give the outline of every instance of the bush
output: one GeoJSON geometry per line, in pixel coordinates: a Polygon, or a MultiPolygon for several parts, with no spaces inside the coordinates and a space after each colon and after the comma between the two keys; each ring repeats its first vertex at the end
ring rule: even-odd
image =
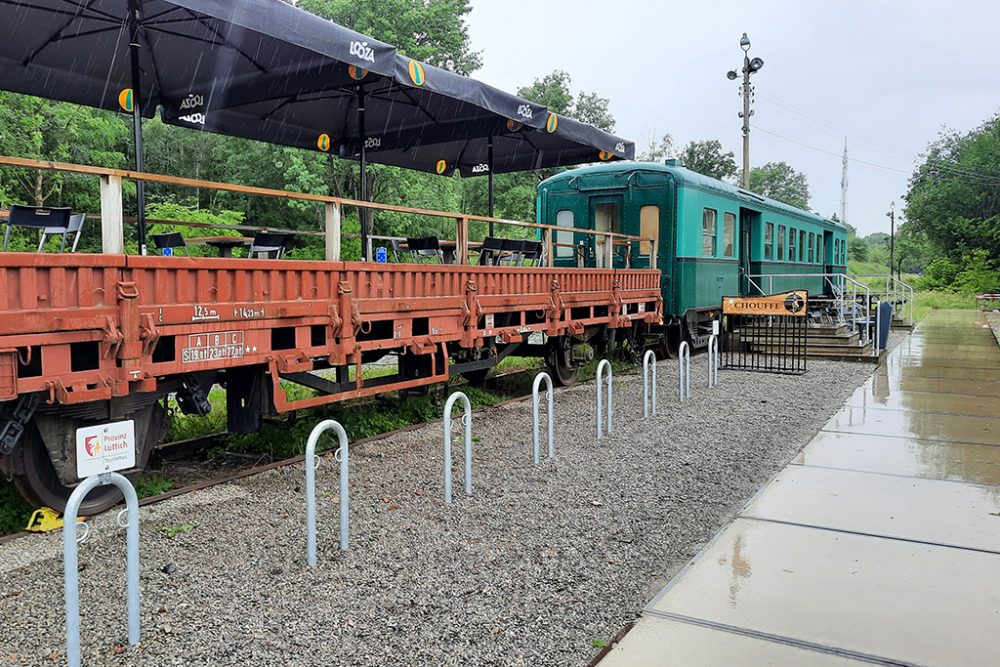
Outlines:
{"type": "Polygon", "coordinates": [[[979,249],[966,254],[961,263],[945,258],[937,258],[928,265],[923,276],[918,283],[919,290],[942,291],[967,295],[1000,290],[1000,270],[996,269],[986,250],[979,249]]]}

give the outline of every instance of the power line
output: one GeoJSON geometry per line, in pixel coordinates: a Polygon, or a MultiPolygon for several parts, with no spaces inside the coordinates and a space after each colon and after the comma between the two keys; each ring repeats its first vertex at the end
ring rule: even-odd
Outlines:
{"type": "MultiPolygon", "coordinates": [[[[760,96],[771,102],[763,101],[762,103],[773,111],[804,124],[810,125],[824,133],[839,139],[840,135],[827,128],[834,128],[846,133],[851,137],[853,143],[867,145],[868,149],[894,159],[911,159],[911,153],[888,143],[827,120],[763,91],[760,96]],[[890,150],[878,149],[875,144],[881,144],[890,150]],[[858,140],[858,137],[866,138],[871,141],[858,140]],[[783,107],[792,113],[784,111],[778,107],[783,107]]],[[[932,160],[926,157],[925,161],[930,167],[932,162],[939,164],[941,169],[946,172],[992,182],[1000,180],[1000,172],[985,170],[981,168],[943,160],[932,160]]],[[[875,165],[884,168],[890,169],[883,165],[875,165]]],[[[864,163],[864,160],[854,160],[864,163]]]]}
{"type": "MultiPolygon", "coordinates": [[[[841,158],[841,154],[798,141],[777,133],[753,124],[753,128],[786,141],[823,153],[836,157],[841,158]]],[[[848,157],[849,161],[900,173],[909,175],[911,172],[900,169],[863,160],[853,157],[848,157]]]]}
{"type": "MultiPolygon", "coordinates": [[[[939,171],[948,176],[966,178],[979,181],[981,183],[992,186],[1000,186],[1000,173],[996,176],[982,173],[964,171],[953,163],[937,160],[927,160],[926,164],[930,169],[939,171]]],[[[835,157],[842,158],[841,154],[796,140],[753,124],[753,128],[788,142],[835,157]]],[[[853,157],[847,156],[849,161],[912,176],[913,172],[853,157]]]]}

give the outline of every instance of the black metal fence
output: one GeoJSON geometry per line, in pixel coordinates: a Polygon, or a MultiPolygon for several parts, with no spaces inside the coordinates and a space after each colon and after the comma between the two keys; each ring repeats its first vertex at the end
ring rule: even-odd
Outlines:
{"type": "Polygon", "coordinates": [[[800,375],[807,371],[807,350],[808,336],[806,298],[805,292],[793,292],[785,294],[756,297],[730,298],[723,301],[724,322],[721,355],[721,367],[727,369],[800,375]],[[764,311],[771,314],[757,314],[764,311]]]}

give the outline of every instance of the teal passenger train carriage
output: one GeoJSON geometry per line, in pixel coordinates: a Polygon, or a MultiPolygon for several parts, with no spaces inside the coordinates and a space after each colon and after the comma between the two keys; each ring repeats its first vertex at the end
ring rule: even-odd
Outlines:
{"type": "Polygon", "coordinates": [[[603,164],[566,171],[545,180],[538,185],[537,222],[559,226],[552,241],[555,266],[607,266],[640,268],[650,266],[650,243],[633,243],[631,248],[617,246],[611,254],[593,235],[574,233],[572,229],[596,229],[657,238],[655,267],[660,269],[664,319],[661,341],[665,353],[673,357],[681,340],[688,339],[695,348],[706,345],[724,296],[759,294],[806,288],[811,295],[830,293],[831,285],[822,274],[847,273],[847,229],[838,223],[682,167],[670,159],[665,164],[626,162],[603,164]]]}

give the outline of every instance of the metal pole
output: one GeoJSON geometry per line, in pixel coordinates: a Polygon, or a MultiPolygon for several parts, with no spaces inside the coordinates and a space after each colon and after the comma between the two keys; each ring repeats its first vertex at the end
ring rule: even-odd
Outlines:
{"type": "Polygon", "coordinates": [[[539,392],[542,381],[546,383],[548,413],[547,417],[548,459],[553,458],[555,454],[554,441],[554,396],[552,380],[548,373],[541,372],[536,375],[533,383],[532,396],[533,426],[533,451],[534,463],[538,464],[540,460],[539,408],[540,400],[539,392]]]}
{"type": "Polygon", "coordinates": [[[471,404],[467,396],[462,392],[456,392],[447,399],[444,409],[444,454],[445,476],[445,502],[452,503],[451,438],[452,419],[451,414],[454,403],[458,400],[462,401],[464,410],[463,417],[465,429],[464,433],[465,439],[465,491],[467,495],[472,495],[472,413],[471,404]]]}
{"type": "Polygon", "coordinates": [[[74,491],[68,500],[64,516],[63,536],[64,544],[64,568],[68,667],[81,667],[77,534],[77,517],[80,506],[90,491],[99,486],[112,485],[122,491],[126,502],[128,522],[127,529],[127,592],[128,638],[129,644],[135,646],[140,643],[139,531],[139,506],[136,491],[128,479],[117,473],[106,473],[86,478],[74,491]]]}
{"type": "Polygon", "coordinates": [[[891,221],[890,246],[890,277],[894,272],[894,237],[895,233],[894,230],[895,226],[894,205],[893,201],[890,206],[890,211],[887,215],[891,221]]]}
{"type": "Polygon", "coordinates": [[[599,440],[602,436],[602,413],[603,403],[602,399],[603,387],[603,374],[605,367],[607,371],[607,433],[611,434],[613,426],[613,370],[610,363],[607,359],[603,359],[598,363],[597,370],[596,386],[597,388],[597,437],[599,440]]]}
{"type": "MultiPolygon", "coordinates": [[[[369,197],[367,183],[366,130],[365,125],[366,105],[364,89],[359,86],[358,93],[358,122],[360,142],[360,200],[367,201],[369,197]]],[[[362,208],[359,212],[361,235],[361,252],[363,260],[369,260],[368,243],[370,231],[370,209],[362,208]]]]}
{"type": "MultiPolygon", "coordinates": [[[[140,68],[139,57],[139,35],[140,13],[138,0],[128,0],[128,19],[130,31],[130,76],[133,95],[132,108],[135,158],[135,168],[137,172],[144,172],[142,121],[141,115],[142,103],[140,68]]],[[[144,181],[137,179],[137,228],[139,251],[140,255],[147,255],[144,181]]]]}
{"type": "Polygon", "coordinates": [[[651,350],[647,350],[643,358],[643,414],[644,418],[649,416],[650,412],[650,396],[652,400],[651,411],[654,416],[657,414],[657,370],[655,353],[651,350]],[[651,369],[651,390],[649,386],[650,380],[650,367],[651,369]]]}
{"type": "Polygon", "coordinates": [[[307,557],[308,567],[315,567],[317,560],[315,471],[318,463],[315,454],[318,441],[322,434],[329,430],[334,430],[339,440],[338,458],[340,465],[340,550],[347,550],[349,545],[349,449],[347,435],[341,424],[334,420],[323,420],[311,432],[307,442],[305,456],[306,480],[307,557]]]}
{"type": "Polygon", "coordinates": [[[686,341],[682,341],[679,347],[679,400],[683,401],[690,397],[690,347],[686,341]]]}
{"type": "Polygon", "coordinates": [[[743,111],[742,115],[743,121],[742,129],[743,137],[743,162],[742,185],[744,189],[749,190],[749,168],[750,161],[749,156],[750,144],[750,60],[747,51],[745,53],[743,71],[743,82],[742,86],[743,96],[743,111]]]}
{"type": "MultiPolygon", "coordinates": [[[[494,139],[490,136],[488,144],[488,154],[487,158],[488,172],[488,215],[491,219],[495,216],[494,207],[495,200],[494,179],[493,169],[494,167],[494,139]]],[[[488,224],[488,236],[494,237],[494,222],[491,220],[488,224]]]]}

